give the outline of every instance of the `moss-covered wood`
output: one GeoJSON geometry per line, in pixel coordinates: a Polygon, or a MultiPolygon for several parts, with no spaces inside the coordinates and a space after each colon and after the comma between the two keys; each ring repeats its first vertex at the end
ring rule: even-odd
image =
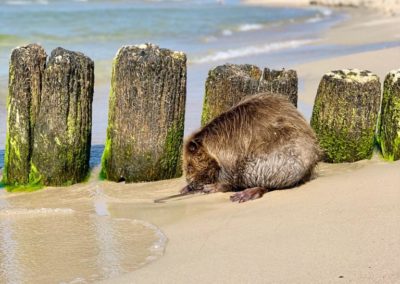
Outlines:
{"type": "Polygon", "coordinates": [[[5,157],[5,168],[3,174],[3,182],[9,186],[17,186],[29,183],[29,176],[31,165],[31,158],[33,142],[33,135],[37,116],[41,99],[41,87],[47,56],[43,48],[35,43],[29,45],[16,48],[12,51],[9,69],[9,90],[7,106],[8,115],[7,122],[7,133],[5,157]]]}
{"type": "Polygon", "coordinates": [[[325,153],[325,160],[329,162],[352,162],[370,158],[373,152],[374,140],[381,95],[379,78],[375,75],[368,71],[362,71],[355,69],[334,71],[324,75],[320,83],[314,105],[311,121],[311,125],[314,129],[318,138],[320,144],[325,153]]]}
{"type": "Polygon", "coordinates": [[[384,158],[392,161],[400,159],[400,70],[393,70],[385,78],[380,118],[378,139],[384,158]]]}
{"type": "Polygon", "coordinates": [[[51,54],[45,71],[43,83],[42,98],[35,129],[33,150],[30,177],[30,182],[39,182],[45,185],[57,186],[73,184],[84,180],[88,174],[91,142],[92,110],[94,79],[94,62],[82,53],[74,52],[57,47],[51,54]]]}
{"type": "Polygon", "coordinates": [[[215,117],[233,106],[246,96],[257,93],[262,72],[257,66],[245,64],[247,65],[224,64],[226,65],[219,66],[209,71],[205,86],[205,94],[201,120],[201,124],[204,125],[215,117]]]}
{"type": "Polygon", "coordinates": [[[112,82],[109,106],[109,118],[105,148],[102,159],[102,174],[104,178],[114,181],[136,182],[141,181],[152,181],[177,177],[181,175],[181,155],[183,139],[185,102],[186,98],[186,55],[181,52],[175,52],[149,44],[137,46],[125,46],[119,50],[113,63],[112,82]]]}
{"type": "Polygon", "coordinates": [[[289,101],[291,101],[297,108],[298,94],[298,81],[297,72],[294,70],[272,70],[265,68],[263,73],[263,77],[260,83],[259,92],[264,92],[277,93],[288,97],[289,101]]]}

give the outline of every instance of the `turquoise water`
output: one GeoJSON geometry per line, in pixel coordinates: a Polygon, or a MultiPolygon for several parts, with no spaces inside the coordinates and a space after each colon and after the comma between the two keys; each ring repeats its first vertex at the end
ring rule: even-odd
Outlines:
{"type": "Polygon", "coordinates": [[[251,7],[244,6],[235,1],[226,1],[224,6],[214,1],[160,1],[154,2],[144,1],[33,1],[8,0],[0,3],[0,44],[3,60],[8,58],[7,49],[12,49],[15,45],[33,42],[39,42],[49,49],[62,45],[68,48],[82,51],[96,60],[111,58],[121,45],[148,42],[154,42],[165,47],[184,50],[190,54],[202,53],[207,48],[204,43],[214,41],[221,37],[231,37],[237,33],[260,29],[274,23],[315,17],[322,14],[317,10],[286,9],[251,7]]]}

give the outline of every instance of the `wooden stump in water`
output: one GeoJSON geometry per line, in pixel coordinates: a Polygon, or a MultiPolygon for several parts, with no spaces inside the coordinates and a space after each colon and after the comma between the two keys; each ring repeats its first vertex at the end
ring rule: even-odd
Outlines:
{"type": "Polygon", "coordinates": [[[3,174],[3,182],[8,185],[23,185],[29,182],[30,165],[32,152],[33,140],[33,135],[41,98],[41,93],[42,79],[46,63],[47,54],[41,46],[35,44],[31,44],[26,46],[16,48],[12,51],[9,69],[9,90],[7,106],[8,115],[7,124],[7,133],[5,157],[5,166],[3,174]]]}
{"type": "Polygon", "coordinates": [[[94,85],[94,64],[92,60],[81,53],[69,51],[61,48],[56,48],[51,54],[44,76],[41,103],[35,129],[30,178],[31,182],[40,182],[41,184],[55,186],[68,185],[83,181],[87,177],[89,170],[89,164],[91,140],[92,114],[93,89],[94,85]]]}
{"type": "Polygon", "coordinates": [[[263,73],[263,77],[260,83],[259,92],[265,92],[277,93],[288,97],[289,101],[291,101],[297,108],[298,94],[298,81],[297,72],[294,70],[272,70],[265,68],[263,73]]]}
{"type": "Polygon", "coordinates": [[[380,102],[381,88],[378,76],[375,75],[368,71],[362,71],[355,69],[334,71],[324,75],[320,83],[314,105],[311,121],[311,125],[315,131],[321,147],[325,153],[325,160],[329,162],[351,162],[371,158],[373,151],[374,139],[380,102]]]}
{"type": "Polygon", "coordinates": [[[136,46],[125,46],[119,50],[113,63],[112,84],[109,106],[109,118],[105,148],[102,159],[102,176],[108,180],[132,182],[161,180],[181,176],[181,155],[183,139],[185,103],[186,97],[186,55],[181,52],[175,52],[150,44],[136,46]]]}
{"type": "Polygon", "coordinates": [[[235,105],[247,95],[255,94],[258,92],[260,77],[261,79],[262,71],[256,66],[248,64],[244,65],[224,64],[226,65],[219,66],[209,71],[205,87],[205,94],[201,120],[201,124],[204,125],[223,112],[235,105]]]}
{"type": "Polygon", "coordinates": [[[379,126],[380,124],[378,139],[384,158],[392,161],[400,159],[400,70],[393,70],[385,78],[380,120],[379,126]]]}

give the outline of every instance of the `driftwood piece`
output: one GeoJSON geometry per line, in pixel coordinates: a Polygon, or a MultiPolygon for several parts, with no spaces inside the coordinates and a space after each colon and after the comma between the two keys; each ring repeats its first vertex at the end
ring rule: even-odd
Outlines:
{"type": "Polygon", "coordinates": [[[5,157],[5,168],[3,174],[3,182],[8,185],[21,185],[29,183],[29,176],[31,165],[31,160],[33,141],[33,136],[41,98],[41,86],[47,57],[46,53],[42,47],[36,44],[29,45],[15,48],[12,52],[9,68],[9,92],[7,106],[8,115],[7,122],[7,133],[5,157]]]}
{"type": "Polygon", "coordinates": [[[94,62],[84,54],[59,48],[52,51],[44,76],[42,98],[39,113],[35,129],[30,178],[31,182],[55,186],[68,185],[83,181],[87,177],[89,170],[89,164],[91,140],[92,114],[92,108],[94,81],[94,62]]]}
{"type": "Polygon", "coordinates": [[[381,88],[378,76],[375,75],[368,71],[361,71],[356,69],[332,71],[323,76],[319,86],[314,105],[311,121],[311,125],[314,129],[318,138],[321,147],[325,153],[325,160],[329,162],[351,162],[371,158],[373,151],[374,139],[379,109],[381,93],[381,88]]]}
{"type": "Polygon", "coordinates": [[[107,180],[132,182],[145,181],[152,181],[177,177],[181,175],[181,155],[183,139],[185,103],[186,97],[186,55],[181,52],[175,52],[150,44],[145,44],[138,46],[125,46],[119,50],[113,63],[112,80],[112,87],[109,104],[109,118],[105,148],[102,159],[102,174],[107,180]]]}

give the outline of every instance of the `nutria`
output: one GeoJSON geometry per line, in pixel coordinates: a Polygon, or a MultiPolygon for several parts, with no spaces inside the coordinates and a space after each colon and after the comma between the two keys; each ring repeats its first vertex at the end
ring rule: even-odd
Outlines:
{"type": "Polygon", "coordinates": [[[209,193],[213,192],[240,191],[230,197],[232,201],[243,202],[262,197],[264,193],[276,189],[289,188],[309,180],[317,163],[320,159],[321,153],[314,132],[306,121],[293,105],[283,96],[264,93],[247,97],[238,104],[215,118],[202,128],[193,134],[185,141],[183,153],[183,167],[188,185],[182,189],[181,193],[202,192],[209,193]]]}

